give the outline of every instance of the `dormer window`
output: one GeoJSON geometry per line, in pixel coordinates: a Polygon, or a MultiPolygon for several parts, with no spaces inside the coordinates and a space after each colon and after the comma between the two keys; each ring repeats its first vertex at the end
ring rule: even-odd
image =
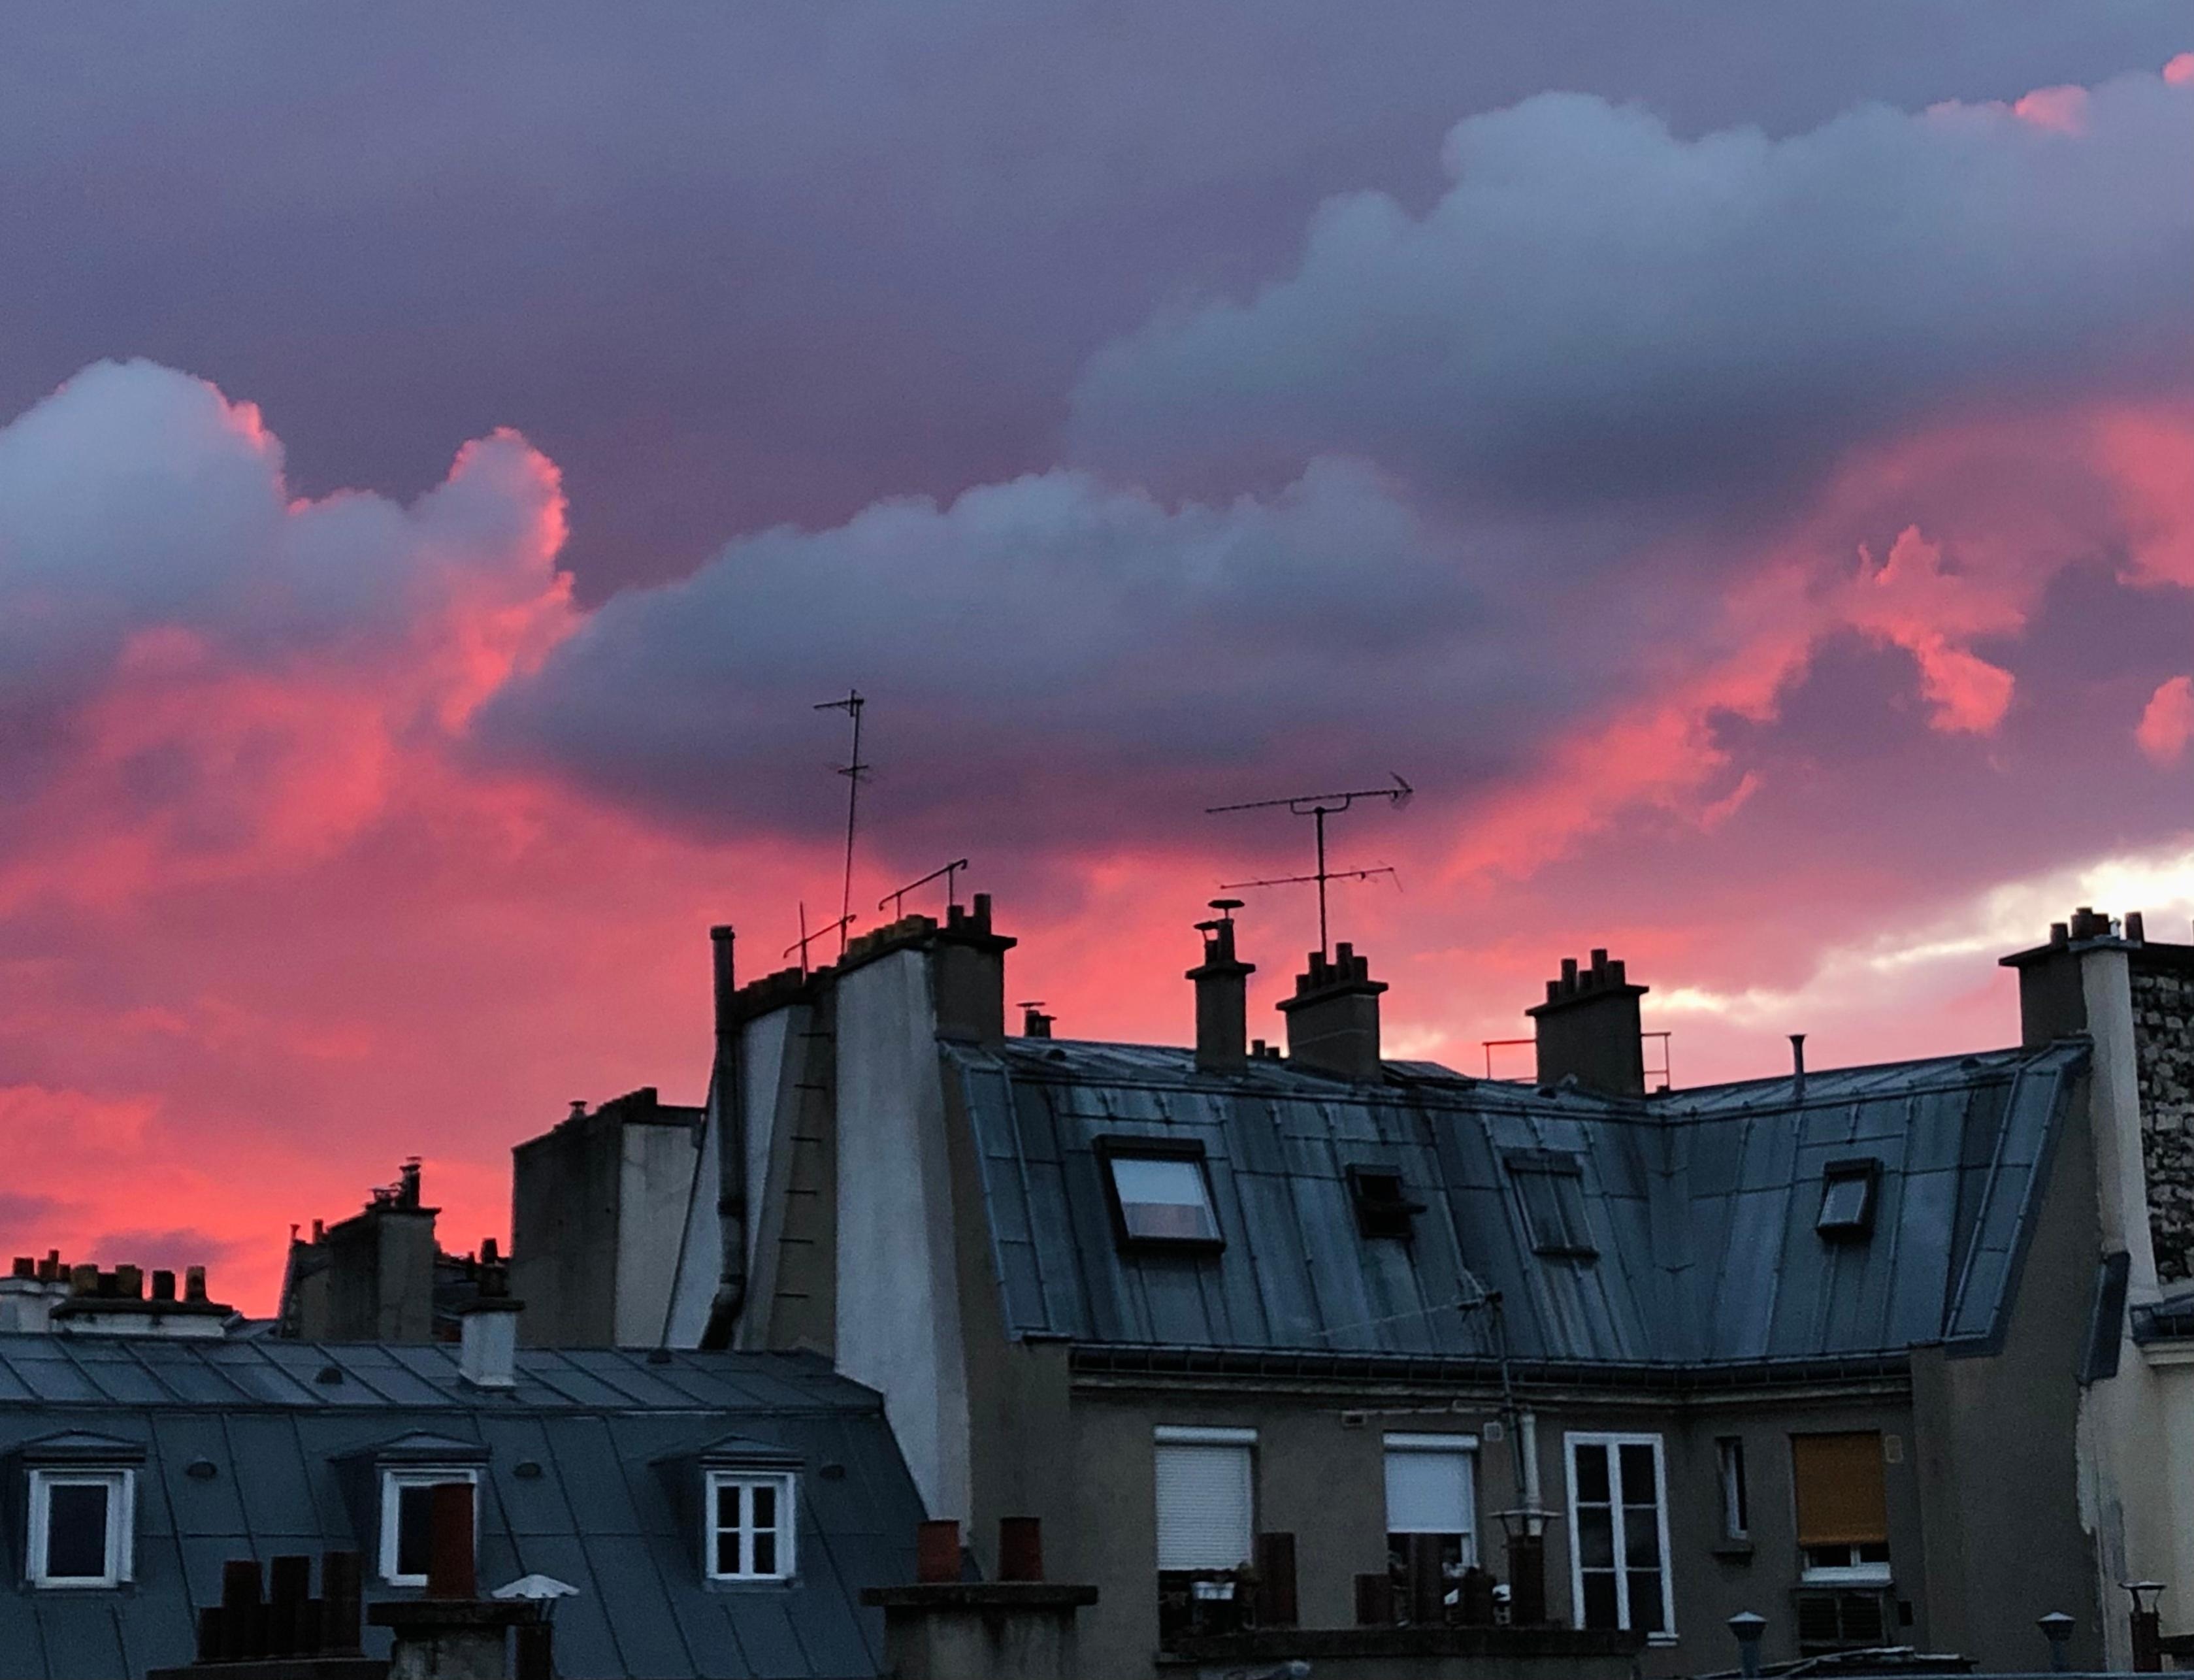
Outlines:
{"type": "Polygon", "coordinates": [[[129,1469],[71,1468],[33,1469],[29,1473],[28,1579],[39,1588],[113,1588],[132,1579],[135,1475],[129,1469]]]}
{"type": "Polygon", "coordinates": [[[1824,1169],[1822,1197],[1816,1223],[1817,1232],[1830,1239],[1857,1239],[1870,1233],[1874,1217],[1876,1182],[1880,1162],[1872,1157],[1829,1162],[1824,1169]]]}
{"type": "Polygon", "coordinates": [[[454,1484],[466,1487],[477,1545],[479,1470],[471,1466],[423,1467],[383,1470],[380,1545],[380,1574],[390,1585],[421,1587],[426,1585],[433,1545],[433,1505],[436,1487],[454,1484]]]}
{"type": "Polygon", "coordinates": [[[1358,1165],[1348,1167],[1347,1175],[1359,1234],[1368,1239],[1408,1239],[1412,1234],[1414,1216],[1423,1211],[1424,1205],[1409,1198],[1401,1174],[1392,1168],[1358,1165]]]}
{"type": "Polygon", "coordinates": [[[1125,1137],[1099,1139],[1097,1146],[1118,1238],[1124,1246],[1216,1251],[1225,1243],[1216,1216],[1202,1144],[1179,1140],[1125,1137]]]}
{"type": "Polygon", "coordinates": [[[784,1580],[795,1574],[795,1480],[791,1472],[715,1469],[705,1472],[708,1522],[706,1574],[710,1580],[727,1583],[784,1580]]]}
{"type": "Polygon", "coordinates": [[[1581,1164],[1574,1155],[1544,1150],[1517,1150],[1507,1155],[1507,1165],[1522,1205],[1532,1250],[1542,1256],[1590,1258],[1598,1252],[1590,1235],[1584,1199],[1581,1164]]]}

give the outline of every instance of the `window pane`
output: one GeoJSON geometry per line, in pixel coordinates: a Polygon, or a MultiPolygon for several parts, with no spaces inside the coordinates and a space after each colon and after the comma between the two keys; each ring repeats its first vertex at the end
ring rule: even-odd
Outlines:
{"type": "Polygon", "coordinates": [[[1863,1223],[1871,1181],[1864,1175],[1850,1175],[1826,1180],[1817,1226],[1823,1229],[1854,1227],[1863,1223]]]}
{"type": "Polygon", "coordinates": [[[1612,1572],[1586,1571],[1582,1579],[1582,1587],[1585,1626],[1592,1629],[1613,1629],[1620,1625],[1617,1601],[1616,1577],[1612,1572]]]}
{"type": "Polygon", "coordinates": [[[1215,1240],[1220,1234],[1209,1201],[1201,1164],[1192,1159],[1114,1156],[1110,1163],[1127,1233],[1133,1238],[1161,1240],[1215,1240]]]}
{"type": "Polygon", "coordinates": [[[1624,1516],[1625,1562],[1630,1568],[1657,1567],[1660,1562],[1657,1510],[1652,1507],[1626,1506],[1624,1516]]]}
{"type": "Polygon", "coordinates": [[[777,1505],[778,1490],[774,1483],[755,1483],[751,1489],[752,1503],[752,1524],[758,1530],[765,1529],[774,1530],[777,1526],[777,1505]]]}
{"type": "Polygon", "coordinates": [[[1607,1448],[1599,1445],[1580,1445],[1576,1450],[1577,1497],[1581,1501],[1606,1503],[1610,1497],[1607,1448]]]}
{"type": "Polygon", "coordinates": [[[1631,1625],[1634,1631],[1652,1633],[1663,1631],[1661,1577],[1657,1570],[1634,1570],[1628,1574],[1628,1584],[1631,1625]]]}
{"type": "Polygon", "coordinates": [[[1606,1507],[1580,1506],[1577,1516],[1578,1540],[1581,1562],[1584,1568],[1609,1568],[1614,1564],[1612,1516],[1606,1507]]]}
{"type": "Polygon", "coordinates": [[[715,1525],[718,1528],[737,1529],[741,1524],[741,1487],[734,1482],[719,1482],[715,1489],[716,1505],[715,1525]]]}
{"type": "Polygon", "coordinates": [[[1563,1245],[1576,1250],[1589,1250],[1593,1246],[1588,1238],[1581,1175],[1564,1173],[1549,1175],[1556,1209],[1563,1234],[1563,1245]]]}
{"type": "Polygon", "coordinates": [[[49,1486],[46,1575],[60,1579],[101,1579],[106,1574],[107,1527],[110,1488],[102,1483],[49,1486]]]}
{"type": "Polygon", "coordinates": [[[1648,1444],[1623,1445],[1619,1450],[1623,1499],[1626,1504],[1651,1505],[1657,1499],[1654,1451],[1648,1444]]]}
{"type": "Polygon", "coordinates": [[[1718,1441],[1722,1498],[1724,1533],[1726,1538],[1743,1538],[1749,1532],[1748,1499],[1745,1482],[1743,1443],[1741,1438],[1724,1438],[1718,1441]]]}
{"type": "Polygon", "coordinates": [[[398,1518],[397,1575],[423,1578],[428,1570],[432,1541],[432,1486],[416,1484],[400,1486],[398,1495],[398,1518]]]}
{"type": "MultiPolygon", "coordinates": [[[[763,1576],[772,1575],[777,1573],[777,1535],[773,1530],[758,1528],[753,1536],[753,1557],[752,1574],[763,1576]]],[[[756,1489],[758,1494],[764,1490],[756,1489]]]]}

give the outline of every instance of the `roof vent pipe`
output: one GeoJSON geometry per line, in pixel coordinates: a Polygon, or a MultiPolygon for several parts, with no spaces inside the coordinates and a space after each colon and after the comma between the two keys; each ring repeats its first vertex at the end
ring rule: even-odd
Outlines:
{"type": "Polygon", "coordinates": [[[1243,905],[1238,900],[1220,899],[1209,901],[1218,917],[1196,924],[1203,937],[1203,962],[1185,974],[1194,983],[1196,1004],[1196,1063],[1200,1072],[1225,1073],[1239,1070],[1247,1062],[1246,980],[1255,966],[1238,960],[1232,912],[1243,905]]]}
{"type": "Polygon", "coordinates": [[[715,1189],[722,1257],[720,1278],[699,1341],[704,1349],[729,1348],[746,1301],[747,1250],[746,1119],[734,957],[734,929],[721,923],[710,929],[716,1043],[708,1098],[709,1125],[715,1131],[719,1171],[715,1189]]]}
{"type": "Polygon", "coordinates": [[[1803,1097],[1806,1081],[1806,1069],[1804,1050],[1806,1034],[1802,1033],[1790,1033],[1789,1037],[1792,1050],[1794,1096],[1803,1097]]]}

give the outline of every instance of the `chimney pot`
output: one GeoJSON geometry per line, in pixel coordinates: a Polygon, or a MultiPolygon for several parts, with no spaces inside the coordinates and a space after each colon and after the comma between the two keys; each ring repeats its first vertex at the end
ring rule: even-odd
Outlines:
{"type": "Polygon", "coordinates": [[[192,1265],[187,1268],[185,1274],[185,1291],[187,1302],[203,1303],[208,1301],[206,1274],[204,1265],[192,1265]]]}
{"type": "Polygon", "coordinates": [[[173,1302],[176,1295],[176,1275],[171,1269],[157,1269],[152,1274],[152,1298],[157,1301],[173,1302]]]}
{"type": "MultiPolygon", "coordinates": [[[[1202,964],[1185,973],[1194,987],[1196,1016],[1196,1065],[1202,1072],[1221,1073],[1238,1071],[1248,1059],[1243,1048],[1247,1033],[1246,980],[1255,966],[1238,959],[1231,912],[1239,901],[1217,899],[1210,906],[1223,912],[1219,919],[1197,924],[1204,935],[1202,964]]],[[[1254,1053],[1262,1054],[1261,1039],[1254,1053]]]]}
{"type": "Polygon", "coordinates": [[[98,1292],[101,1282],[101,1274],[95,1264],[80,1263],[70,1269],[70,1292],[72,1296],[93,1297],[98,1292]]]}
{"type": "Polygon", "coordinates": [[[118,1266],[114,1272],[115,1293],[123,1298],[142,1299],[144,1279],[142,1269],[137,1265],[125,1263],[118,1266]]]}
{"type": "Polygon", "coordinates": [[[1044,1579],[1040,1519],[1031,1516],[1007,1516],[1000,1518],[999,1579],[1003,1581],[1037,1582],[1044,1579]]]}
{"type": "Polygon", "coordinates": [[[1804,1047],[1806,1035],[1801,1032],[1788,1035],[1792,1050],[1794,1085],[1802,1094],[1806,1074],[1804,1047]]]}
{"type": "Polygon", "coordinates": [[[35,1280],[37,1274],[36,1262],[30,1257],[14,1257],[12,1267],[12,1274],[14,1278],[23,1280],[35,1280]]]}
{"type": "Polygon", "coordinates": [[[956,1520],[945,1519],[922,1522],[917,1531],[917,1580],[924,1585],[957,1582],[962,1574],[962,1551],[959,1524],[956,1520]]]}
{"type": "Polygon", "coordinates": [[[2123,923],[2124,936],[2128,941],[2135,943],[2145,943],[2145,918],[2144,912],[2137,911],[2126,913],[2123,923]]]}

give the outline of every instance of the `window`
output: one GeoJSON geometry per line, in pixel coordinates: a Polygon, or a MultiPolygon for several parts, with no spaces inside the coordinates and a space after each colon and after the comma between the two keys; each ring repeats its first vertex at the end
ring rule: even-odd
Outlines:
{"type": "Polygon", "coordinates": [[[1871,1431],[1795,1435],[1791,1438],[1798,1533],[1805,1582],[1824,1584],[1881,1584],[1891,1579],[1881,1435],[1871,1431]]]}
{"type": "Polygon", "coordinates": [[[1423,1204],[1408,1198],[1400,1172],[1387,1167],[1350,1166],[1347,1173],[1359,1234],[1368,1239],[1408,1239],[1412,1234],[1413,1217],[1423,1210],[1423,1204]]]}
{"type": "Polygon", "coordinates": [[[1674,1634],[1672,1596],[1666,1565],[1668,1526],[1661,1438],[1657,1435],[1571,1435],[1566,1436],[1574,1620],[1581,1628],[1631,1629],[1651,1635],[1674,1634]]]}
{"type": "Polygon", "coordinates": [[[1749,1505],[1743,1442],[1739,1437],[1723,1437],[1716,1441],[1723,1535],[1725,1540],[1739,1541],[1749,1539],[1749,1505]]]}
{"type": "Polygon", "coordinates": [[[709,1528],[706,1574],[716,1581],[782,1580],[793,1576],[795,1483],[791,1474],[712,1470],[707,1473],[709,1528]]]}
{"type": "Polygon", "coordinates": [[[433,1490],[440,1485],[462,1485],[471,1493],[475,1540],[478,1533],[478,1470],[469,1468],[386,1470],[382,1474],[382,1525],[380,1540],[380,1573],[388,1585],[422,1587],[426,1583],[432,1549],[433,1490]]]}
{"type": "Polygon", "coordinates": [[[34,1470],[30,1473],[29,1578],[33,1585],[46,1588],[111,1588],[133,1579],[134,1473],[125,1470],[34,1470]]]}
{"type": "Polygon", "coordinates": [[[1530,1240],[1536,1252],[1547,1257],[1591,1257],[1598,1252],[1589,1235],[1583,1193],[1581,1165],[1575,1156],[1554,1152],[1532,1150],[1510,1152],[1506,1161],[1522,1203],[1530,1240]]]}
{"type": "Polygon", "coordinates": [[[1154,1434],[1157,1551],[1162,1640],[1177,1633],[1230,1631],[1242,1624],[1238,1574],[1255,1551],[1254,1429],[1159,1426],[1154,1434]]]}
{"type": "Polygon", "coordinates": [[[1099,1140],[1099,1151],[1111,1195],[1117,1234],[1124,1244],[1215,1250],[1224,1244],[1214,1207],[1201,1145],[1141,1138],[1099,1140]]]}
{"type": "Polygon", "coordinates": [[[1390,1578],[1406,1583],[1410,1578],[1413,1552],[1429,1546],[1436,1551],[1442,1584],[1442,1602],[1452,1611],[1460,1604],[1462,1574],[1478,1561],[1475,1542],[1475,1436],[1451,1435],[1388,1434],[1384,1439],[1385,1501],[1390,1578]]]}
{"type": "Polygon", "coordinates": [[[1875,1183],[1880,1164],[1873,1157],[1829,1162],[1824,1169],[1822,1198],[1816,1223],[1818,1232],[1833,1238],[1861,1237],[1869,1233],[1873,1221],[1875,1183]]]}

